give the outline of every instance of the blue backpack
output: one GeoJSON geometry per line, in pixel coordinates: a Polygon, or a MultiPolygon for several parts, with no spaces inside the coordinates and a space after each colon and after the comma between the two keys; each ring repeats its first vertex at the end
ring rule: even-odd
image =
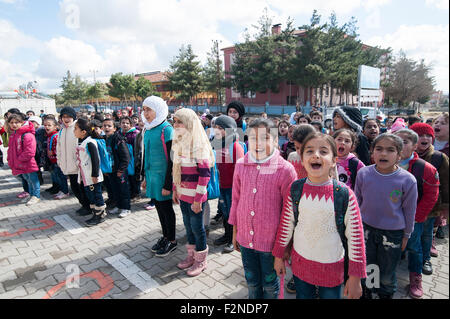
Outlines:
{"type": "Polygon", "coordinates": [[[134,176],[135,174],[134,158],[134,154],[133,147],[131,144],[126,143],[126,144],[128,148],[130,159],[129,164],[127,168],[128,174],[130,176],[134,176]]]}
{"type": "Polygon", "coordinates": [[[99,153],[100,161],[100,166],[103,173],[112,173],[113,161],[113,157],[111,152],[106,145],[106,141],[103,139],[96,139],[97,144],[99,153]]]}
{"type": "MultiPolygon", "coordinates": [[[[215,162],[214,166],[210,170],[210,178],[209,182],[207,186],[208,200],[216,199],[220,197],[220,196],[219,173],[215,162]]],[[[216,159],[216,152],[213,150],[215,161],[216,159]]]]}
{"type": "Polygon", "coordinates": [[[248,152],[247,147],[245,143],[240,141],[236,141],[235,143],[231,143],[229,146],[229,152],[232,163],[233,161],[233,155],[234,145],[237,143],[239,143],[242,147],[244,151],[244,155],[248,152]]]}

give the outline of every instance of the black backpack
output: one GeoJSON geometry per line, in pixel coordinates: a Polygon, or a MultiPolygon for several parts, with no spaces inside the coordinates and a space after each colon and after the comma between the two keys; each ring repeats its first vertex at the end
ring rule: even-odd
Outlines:
{"type": "MultiPolygon", "coordinates": [[[[345,217],[348,206],[349,198],[349,192],[347,187],[339,185],[338,181],[333,179],[333,193],[335,216],[336,223],[337,229],[341,239],[343,246],[345,250],[344,265],[344,284],[348,278],[348,261],[349,263],[348,250],[347,239],[345,235],[345,217]]],[[[298,221],[298,214],[299,216],[298,206],[303,193],[303,187],[307,179],[308,178],[304,178],[294,182],[291,187],[290,194],[293,202],[294,224],[294,231],[298,221]]]]}

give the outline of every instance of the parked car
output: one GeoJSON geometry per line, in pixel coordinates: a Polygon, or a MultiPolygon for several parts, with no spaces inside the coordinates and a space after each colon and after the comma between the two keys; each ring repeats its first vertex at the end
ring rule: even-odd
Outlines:
{"type": "MultiPolygon", "coordinates": [[[[385,120],[386,116],[382,111],[377,108],[369,107],[361,107],[360,109],[363,119],[372,118],[376,118],[382,122],[385,120]]],[[[333,113],[335,109],[340,106],[336,106],[338,107],[331,107],[325,108],[323,113],[324,115],[324,120],[331,119],[332,119],[333,113]]]]}
{"type": "Polygon", "coordinates": [[[396,109],[388,111],[388,116],[408,116],[413,115],[415,114],[415,110],[411,109],[396,109]]]}

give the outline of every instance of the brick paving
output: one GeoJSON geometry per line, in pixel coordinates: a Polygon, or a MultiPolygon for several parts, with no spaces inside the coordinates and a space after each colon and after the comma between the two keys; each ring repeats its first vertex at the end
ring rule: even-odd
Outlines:
{"type": "MultiPolygon", "coordinates": [[[[149,249],[161,235],[157,212],[144,210],[145,198],[132,204],[132,214],[124,219],[109,216],[104,223],[92,228],[86,228],[83,232],[69,231],[57,222],[58,216],[67,215],[82,227],[87,217],[78,217],[74,211],[79,208],[75,197],[57,201],[43,191],[41,203],[31,207],[25,206],[26,200],[18,201],[15,195],[22,191],[21,182],[12,176],[10,169],[0,169],[0,299],[39,299],[43,298],[64,299],[96,298],[111,299],[173,299],[246,299],[248,294],[240,253],[222,254],[222,247],[215,247],[212,242],[223,234],[223,228],[212,226],[208,239],[209,248],[208,267],[199,277],[191,278],[175,266],[185,255],[186,236],[179,207],[174,205],[177,217],[177,231],[178,249],[170,256],[163,258],[154,257],[149,249]],[[110,260],[119,260],[122,268],[116,269],[110,260]],[[67,279],[79,274],[79,281],[75,283],[67,279]],[[132,271],[127,273],[127,264],[132,271]]],[[[424,299],[449,299],[449,256],[448,229],[446,239],[437,239],[439,258],[432,258],[434,273],[430,276],[423,276],[424,299]]],[[[402,260],[397,272],[399,288],[393,298],[400,299],[409,298],[407,292],[408,280],[407,260],[402,260]]],[[[212,217],[217,209],[217,200],[210,201],[212,217]]],[[[42,188],[49,188],[49,174],[44,172],[45,184],[42,188]]],[[[296,296],[285,292],[285,299],[292,299],[296,296]]]]}

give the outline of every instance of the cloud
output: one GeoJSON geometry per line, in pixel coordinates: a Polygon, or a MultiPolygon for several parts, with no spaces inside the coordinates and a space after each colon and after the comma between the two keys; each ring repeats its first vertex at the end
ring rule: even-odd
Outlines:
{"type": "Polygon", "coordinates": [[[413,26],[401,25],[395,32],[383,36],[379,36],[369,39],[366,43],[374,46],[391,47],[396,55],[402,49],[408,57],[419,62],[423,58],[426,64],[432,64],[433,69],[432,74],[435,78],[436,82],[436,89],[448,92],[449,90],[449,25],[421,25],[413,26]]]}
{"type": "Polygon", "coordinates": [[[426,0],[426,5],[429,6],[434,6],[439,9],[448,10],[449,8],[449,4],[448,0],[426,0]]]}
{"type": "Polygon", "coordinates": [[[29,48],[39,50],[40,45],[40,41],[30,36],[26,35],[17,29],[13,24],[6,20],[0,18],[0,45],[1,49],[0,52],[0,57],[9,58],[13,56],[15,52],[19,49],[25,48],[29,48]]]}

